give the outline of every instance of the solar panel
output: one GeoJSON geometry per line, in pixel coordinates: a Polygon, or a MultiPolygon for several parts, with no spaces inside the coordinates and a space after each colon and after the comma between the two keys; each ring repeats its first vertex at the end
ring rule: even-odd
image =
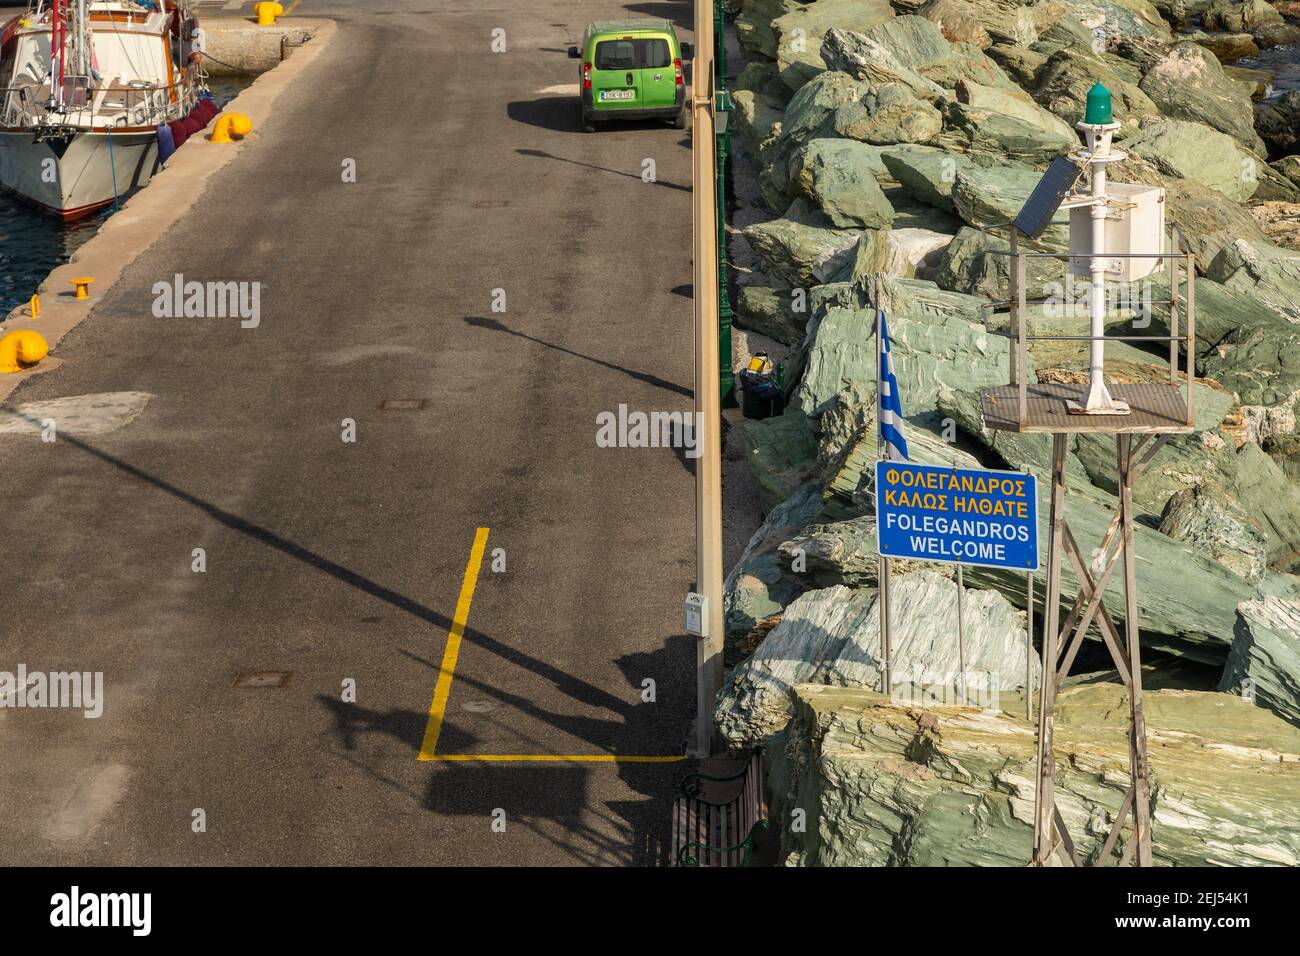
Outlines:
{"type": "Polygon", "coordinates": [[[1047,228],[1062,202],[1082,174],[1082,169],[1068,158],[1059,157],[1053,160],[1014,221],[1014,225],[1022,234],[1037,240],[1047,228]]]}

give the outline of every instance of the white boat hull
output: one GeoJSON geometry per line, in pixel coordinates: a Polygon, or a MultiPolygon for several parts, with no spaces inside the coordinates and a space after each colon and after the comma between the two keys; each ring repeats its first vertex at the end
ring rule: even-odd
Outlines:
{"type": "Polygon", "coordinates": [[[66,220],[80,218],[113,203],[115,198],[123,199],[135,190],[147,184],[158,166],[156,134],[151,131],[112,133],[111,138],[107,132],[76,132],[67,137],[37,142],[34,132],[0,132],[0,187],[41,208],[66,220]]]}

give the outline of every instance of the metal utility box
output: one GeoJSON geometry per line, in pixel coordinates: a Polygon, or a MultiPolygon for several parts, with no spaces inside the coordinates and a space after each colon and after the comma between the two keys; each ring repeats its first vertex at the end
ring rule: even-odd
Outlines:
{"type": "MultiPolygon", "coordinates": [[[[1165,189],[1158,187],[1132,184],[1106,183],[1107,197],[1113,201],[1107,207],[1105,235],[1105,248],[1108,253],[1129,254],[1164,252],[1165,189]]],[[[1087,276],[1091,275],[1089,258],[1078,255],[1091,253],[1092,207],[1088,205],[1070,208],[1070,270],[1072,275],[1087,276]]],[[[1145,278],[1160,269],[1164,260],[1160,258],[1128,258],[1118,255],[1107,259],[1105,276],[1108,281],[1131,282],[1145,278]]]]}

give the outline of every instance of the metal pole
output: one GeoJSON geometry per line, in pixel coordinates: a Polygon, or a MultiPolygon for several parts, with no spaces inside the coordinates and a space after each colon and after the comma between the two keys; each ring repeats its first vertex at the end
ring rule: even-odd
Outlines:
{"type": "Polygon", "coordinates": [[[1034,593],[1034,573],[1028,573],[1027,579],[1026,675],[1025,690],[1026,721],[1033,721],[1033,685],[1032,668],[1033,648],[1032,644],[1034,593]]]}
{"type": "MultiPolygon", "coordinates": [[[[1026,717],[1027,721],[1033,721],[1033,685],[1032,666],[1033,648],[1032,641],[1034,606],[1034,590],[1035,584],[1033,572],[1028,572],[1027,578],[1026,665],[1025,695],[1026,717]]],[[[1029,466],[1025,466],[1025,473],[1030,474],[1029,466]]]]}
{"type": "MultiPolygon", "coordinates": [[[[733,312],[730,302],[726,239],[727,165],[731,152],[731,130],[728,122],[716,137],[716,199],[718,239],[718,304],[717,323],[719,363],[719,385],[722,406],[731,407],[736,405],[732,364],[732,326],[733,312]]],[[[721,3],[715,5],[714,25],[715,33],[714,51],[715,55],[716,95],[726,97],[725,8],[721,3]]]]}
{"type": "Polygon", "coordinates": [[[960,706],[966,706],[967,700],[967,687],[964,648],[964,601],[963,568],[959,561],[956,568],[958,630],[959,674],[959,685],[958,690],[960,706]]]}
{"type": "Polygon", "coordinates": [[[1129,698],[1130,716],[1130,766],[1133,801],[1133,829],[1131,838],[1136,845],[1135,866],[1146,867],[1152,866],[1152,856],[1149,779],[1140,650],[1140,630],[1134,546],[1134,511],[1132,499],[1132,434],[1122,432],[1117,438],[1117,461],[1119,474],[1123,561],[1125,580],[1126,621],[1125,626],[1126,649],[1130,674],[1129,698]]]}
{"type": "MultiPolygon", "coordinates": [[[[890,566],[888,557],[881,555],[879,560],[878,579],[878,606],[880,618],[882,657],[882,693],[888,697],[892,690],[891,663],[891,619],[889,601],[890,566]]],[[[879,280],[875,284],[876,321],[875,326],[877,354],[876,371],[877,378],[876,399],[877,425],[877,454],[878,460],[886,455],[880,427],[881,405],[880,400],[884,350],[881,329],[882,306],[879,280]]],[[[879,488],[875,492],[878,500],[879,488]]],[[[876,511],[878,521],[878,505],[876,511]]]]}
{"type": "Polygon", "coordinates": [[[707,600],[703,636],[697,644],[697,713],[694,755],[707,756],[714,751],[715,734],[712,716],[716,695],[722,686],[723,604],[719,350],[717,331],[718,301],[718,232],[716,226],[716,159],[713,107],[713,68],[714,44],[712,0],[697,0],[695,8],[695,55],[692,80],[692,147],[695,369],[695,408],[700,455],[695,464],[696,486],[696,539],[697,561],[696,588],[707,600]]]}
{"type": "Polygon", "coordinates": [[[1064,543],[1063,539],[1066,454],[1066,437],[1064,433],[1055,433],[1053,439],[1050,535],[1041,655],[1040,704],[1038,722],[1037,761],[1037,785],[1035,793],[1035,817],[1033,863],[1040,866],[1049,863],[1057,840],[1055,829],[1054,705],[1057,679],[1061,577],[1064,543]]]}

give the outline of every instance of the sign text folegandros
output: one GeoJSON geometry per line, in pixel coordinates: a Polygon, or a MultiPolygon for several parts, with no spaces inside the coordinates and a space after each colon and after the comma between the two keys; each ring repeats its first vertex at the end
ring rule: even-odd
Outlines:
{"type": "Polygon", "coordinates": [[[879,552],[886,557],[950,562],[1031,571],[1038,567],[1037,492],[1035,476],[1021,473],[985,470],[971,470],[893,461],[878,461],[876,468],[877,533],[879,552]]]}

